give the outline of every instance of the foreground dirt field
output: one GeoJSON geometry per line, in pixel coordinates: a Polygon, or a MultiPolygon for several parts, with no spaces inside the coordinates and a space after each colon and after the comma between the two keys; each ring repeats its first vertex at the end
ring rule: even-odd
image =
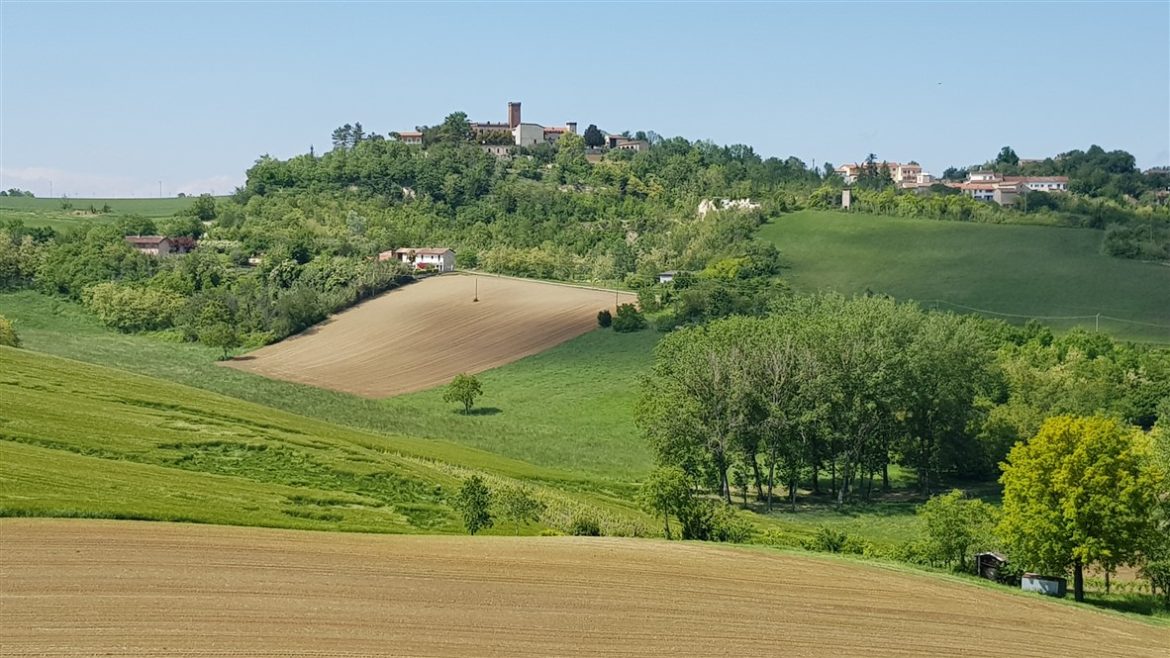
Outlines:
{"type": "MultiPolygon", "coordinates": [[[[386,397],[424,389],[446,383],[459,372],[480,372],[535,354],[595,328],[597,311],[615,308],[615,293],[491,276],[443,275],[401,288],[341,313],[308,332],[251,353],[225,365],[266,376],[372,397],[386,397]],[[473,302],[477,277],[479,302],[473,302]]],[[[620,303],[632,303],[636,297],[622,294],[620,303]]]]}
{"type": "Polygon", "coordinates": [[[371,536],[136,522],[12,519],[0,521],[0,655],[237,656],[348,656],[371,655],[452,656],[764,656],[1158,656],[1166,657],[1170,631],[1049,601],[866,566],[796,556],[765,554],[704,545],[616,539],[371,536]]]}

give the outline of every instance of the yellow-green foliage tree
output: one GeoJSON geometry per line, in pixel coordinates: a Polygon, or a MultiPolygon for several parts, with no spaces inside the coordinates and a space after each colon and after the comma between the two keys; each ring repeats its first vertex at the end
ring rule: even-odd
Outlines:
{"type": "Polygon", "coordinates": [[[1073,571],[1075,599],[1083,600],[1083,568],[1096,563],[1108,568],[1139,562],[1144,550],[1156,540],[1157,528],[1154,514],[1165,477],[1153,463],[1150,437],[1111,418],[1059,416],[1046,420],[1035,437],[1014,447],[1009,454],[1000,480],[1004,487],[1002,516],[997,530],[1011,550],[1011,557],[1025,567],[1063,574],[1073,571]]]}
{"type": "Polygon", "coordinates": [[[20,347],[20,340],[11,322],[0,314],[0,345],[12,347],[20,347]]]}

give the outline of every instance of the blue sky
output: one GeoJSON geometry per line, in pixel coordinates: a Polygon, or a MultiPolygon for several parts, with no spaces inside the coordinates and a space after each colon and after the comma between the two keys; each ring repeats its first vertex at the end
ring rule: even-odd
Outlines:
{"type": "Polygon", "coordinates": [[[201,191],[230,192],[259,154],[284,157],[327,145],[333,127],[359,120],[367,130],[382,133],[440,121],[449,111],[465,110],[473,120],[504,120],[506,101],[522,100],[525,120],[550,125],[572,120],[612,131],[650,129],[665,135],[752,145],[761,154],[840,164],[872,153],[892,161],[916,160],[932,171],[989,159],[1006,143],[1026,158],[1096,145],[1133,152],[1142,168],[1170,162],[1170,3],[673,3],[451,3],[439,5],[379,3],[24,3],[0,2],[0,188],[21,187],[46,196],[52,179],[56,196],[152,196],[201,191]]]}

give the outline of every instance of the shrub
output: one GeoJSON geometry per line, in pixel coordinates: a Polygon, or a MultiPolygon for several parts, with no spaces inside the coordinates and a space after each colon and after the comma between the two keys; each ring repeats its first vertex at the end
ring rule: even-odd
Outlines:
{"type": "Polygon", "coordinates": [[[20,347],[20,340],[11,322],[0,314],[0,345],[12,347],[20,347]]]}
{"type": "Polygon", "coordinates": [[[504,517],[516,524],[517,535],[521,526],[539,521],[547,505],[535,497],[534,492],[527,486],[514,486],[503,489],[498,496],[499,504],[504,517]]]}
{"type": "Polygon", "coordinates": [[[994,508],[979,499],[967,499],[961,490],[955,489],[948,493],[934,496],[917,509],[917,516],[924,522],[927,540],[924,546],[930,563],[950,568],[965,568],[967,556],[990,541],[991,529],[995,521],[994,508]]]}
{"type": "Polygon", "coordinates": [[[1160,590],[1163,603],[1168,608],[1170,608],[1170,560],[1155,560],[1147,563],[1141,570],[1142,575],[1149,581],[1151,588],[1153,594],[1157,595],[1160,590]]]}
{"type": "Polygon", "coordinates": [[[820,526],[813,537],[803,543],[803,547],[809,550],[834,553],[863,554],[871,548],[870,543],[843,531],[824,526],[820,526]]]}
{"type": "Polygon", "coordinates": [[[734,510],[731,506],[724,503],[715,503],[710,518],[710,527],[709,540],[720,542],[745,543],[751,539],[753,529],[750,522],[734,510]]]}
{"type": "Polygon", "coordinates": [[[590,515],[582,515],[574,518],[570,530],[570,534],[577,536],[600,536],[602,535],[599,523],[596,518],[590,515]]]}
{"type": "Polygon", "coordinates": [[[184,300],[181,296],[170,291],[133,287],[107,281],[87,287],[82,294],[83,304],[105,324],[125,332],[160,330],[173,326],[175,316],[182,308],[184,300]]]}
{"type": "Polygon", "coordinates": [[[612,322],[612,325],[615,331],[625,333],[639,331],[646,327],[646,321],[642,313],[633,304],[622,304],[617,307],[617,313],[612,322]]]}
{"type": "Polygon", "coordinates": [[[597,319],[598,326],[602,328],[607,328],[611,326],[612,322],[612,315],[610,311],[605,309],[598,312],[597,319]]]}

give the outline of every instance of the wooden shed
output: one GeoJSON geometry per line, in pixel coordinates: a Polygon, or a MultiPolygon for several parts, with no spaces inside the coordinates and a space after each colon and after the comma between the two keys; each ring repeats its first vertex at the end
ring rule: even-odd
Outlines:
{"type": "Polygon", "coordinates": [[[1007,564],[1007,560],[1004,555],[993,552],[982,552],[974,556],[975,571],[978,576],[982,578],[998,582],[1001,580],[1001,571],[1007,564]]]}

